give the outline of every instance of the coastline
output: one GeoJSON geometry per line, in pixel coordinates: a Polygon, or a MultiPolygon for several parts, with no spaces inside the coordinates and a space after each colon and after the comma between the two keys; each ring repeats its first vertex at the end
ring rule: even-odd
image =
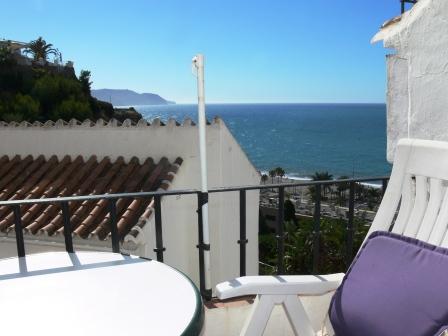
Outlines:
{"type": "MultiPolygon", "coordinates": [[[[293,183],[303,181],[312,181],[312,178],[308,176],[296,176],[288,174],[287,174],[282,178],[278,177],[274,177],[274,183],[277,183],[277,181],[280,181],[280,183],[293,183]]],[[[381,189],[382,185],[380,181],[373,181],[371,182],[361,182],[360,184],[364,186],[373,188],[377,189],[381,189]]],[[[271,181],[272,177],[269,177],[269,172],[267,171],[260,171],[260,175],[266,174],[269,178],[266,184],[272,184],[271,181]]],[[[333,181],[338,181],[335,179],[333,179],[333,181]]]]}

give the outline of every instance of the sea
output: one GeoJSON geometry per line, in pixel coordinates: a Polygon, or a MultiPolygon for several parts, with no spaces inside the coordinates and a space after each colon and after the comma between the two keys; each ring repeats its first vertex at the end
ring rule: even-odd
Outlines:
{"type": "MultiPolygon", "coordinates": [[[[316,172],[328,171],[335,179],[342,176],[355,177],[381,176],[390,174],[391,166],[386,160],[386,106],[382,104],[208,104],[206,108],[206,116],[210,120],[217,115],[222,118],[255,167],[262,172],[266,172],[276,167],[282,167],[286,172],[288,177],[294,179],[307,179],[316,172]]],[[[158,117],[165,121],[171,117],[181,122],[187,117],[197,120],[197,105],[172,104],[168,105],[134,106],[148,121],[158,117]]]]}

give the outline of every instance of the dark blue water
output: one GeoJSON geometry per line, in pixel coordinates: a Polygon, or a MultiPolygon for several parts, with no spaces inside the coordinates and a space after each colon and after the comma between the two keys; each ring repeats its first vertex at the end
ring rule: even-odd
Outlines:
{"type": "MultiPolygon", "coordinates": [[[[389,174],[391,166],[386,162],[386,108],[384,104],[213,104],[207,106],[207,115],[209,119],[217,115],[223,119],[252,162],[259,170],[266,171],[279,166],[284,168],[290,177],[306,177],[317,171],[329,171],[335,178],[343,175],[352,176],[368,176],[389,174]]],[[[181,122],[187,116],[197,121],[197,105],[167,105],[165,106],[137,106],[136,109],[148,119],[159,117],[163,120],[173,117],[181,122]]]]}

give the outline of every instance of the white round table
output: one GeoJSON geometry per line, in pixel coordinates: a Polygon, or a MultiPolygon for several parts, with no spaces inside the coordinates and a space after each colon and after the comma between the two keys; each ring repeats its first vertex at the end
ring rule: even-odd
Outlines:
{"type": "Polygon", "coordinates": [[[51,252],[26,256],[25,258],[12,258],[0,260],[0,318],[2,322],[1,333],[5,335],[85,336],[92,335],[122,336],[129,335],[199,335],[203,326],[204,312],[201,298],[195,285],[182,273],[162,263],[133,256],[125,256],[120,254],[93,252],[80,252],[71,254],[63,252],[51,252]]]}

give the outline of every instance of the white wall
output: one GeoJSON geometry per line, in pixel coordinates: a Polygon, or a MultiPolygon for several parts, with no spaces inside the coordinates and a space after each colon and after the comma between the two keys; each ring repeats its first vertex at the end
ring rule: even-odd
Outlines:
{"type": "MultiPolygon", "coordinates": [[[[198,250],[196,246],[198,240],[197,195],[165,196],[162,200],[162,216],[164,244],[166,248],[164,255],[164,261],[189,275],[198,284],[199,278],[198,250]]],[[[212,275],[212,285],[239,275],[239,246],[237,242],[239,238],[239,192],[224,193],[209,194],[209,215],[212,275]]],[[[249,185],[255,185],[259,183],[260,177],[223,122],[207,128],[207,144],[209,188],[228,186],[249,185]]],[[[247,253],[247,274],[252,275],[258,274],[258,213],[259,191],[252,191],[247,193],[246,215],[248,243],[246,247],[247,253]]],[[[193,132],[185,138],[192,151],[188,159],[183,162],[170,188],[172,190],[178,190],[194,188],[200,189],[200,164],[197,150],[198,142],[197,132],[193,132]]],[[[151,238],[147,246],[139,247],[139,253],[154,258],[155,238],[154,218],[144,227],[144,235],[151,238]]]]}
{"type": "Polygon", "coordinates": [[[393,49],[396,53],[388,57],[387,65],[388,77],[388,90],[387,94],[388,116],[388,160],[392,161],[397,141],[401,138],[406,137],[426,139],[448,140],[448,12],[448,0],[420,0],[410,11],[404,14],[399,22],[387,25],[374,37],[373,42],[383,40],[385,47],[393,49]]]}
{"type": "MultiPolygon", "coordinates": [[[[180,155],[184,160],[170,187],[171,190],[200,189],[200,168],[198,150],[198,128],[189,124],[178,126],[172,121],[166,126],[155,125],[136,127],[86,126],[12,127],[0,127],[0,155],[45,155],[47,158],[55,154],[61,158],[66,155],[81,155],[86,159],[95,154],[100,159],[107,155],[113,160],[122,155],[127,162],[135,155],[142,161],[151,156],[156,161],[165,156],[172,162],[180,155]]],[[[197,217],[197,200],[195,195],[189,196],[162,197],[162,218],[164,243],[166,250],[164,254],[165,262],[188,274],[198,284],[198,252],[196,245],[198,240],[197,217]]],[[[239,194],[233,192],[210,195],[209,212],[209,220],[211,231],[212,285],[239,275],[239,194]]],[[[209,188],[217,187],[259,184],[260,177],[221,119],[216,119],[207,128],[207,151],[209,188]]],[[[259,195],[258,191],[247,192],[247,235],[249,242],[247,246],[247,274],[258,274],[258,209],[259,195]]],[[[136,250],[127,250],[132,253],[154,258],[154,218],[145,225],[142,237],[147,244],[139,246],[136,250]]]]}

